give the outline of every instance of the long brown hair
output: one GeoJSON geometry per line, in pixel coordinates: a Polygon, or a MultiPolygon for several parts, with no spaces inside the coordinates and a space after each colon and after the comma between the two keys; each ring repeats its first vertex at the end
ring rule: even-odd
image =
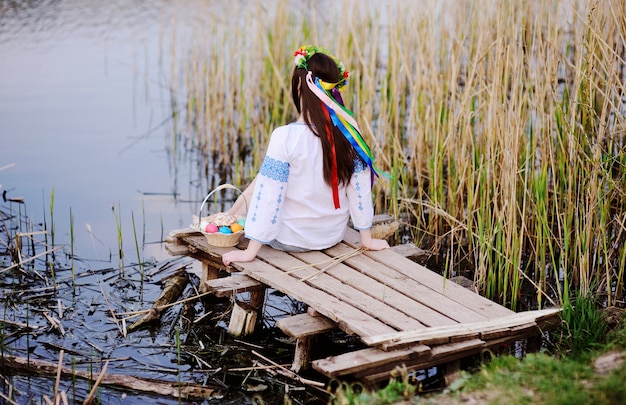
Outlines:
{"type": "Polygon", "coordinates": [[[355,159],[361,159],[350,143],[341,132],[327,117],[326,108],[321,101],[308,87],[306,83],[306,76],[309,70],[316,77],[328,83],[336,83],[343,79],[334,60],[326,54],[318,52],[312,55],[307,61],[308,70],[297,67],[294,70],[292,78],[292,96],[298,112],[302,114],[304,121],[309,127],[321,140],[324,159],[323,164],[324,178],[326,183],[332,187],[332,166],[333,155],[332,148],[334,143],[339,184],[347,185],[354,172],[355,164],[355,159]]]}

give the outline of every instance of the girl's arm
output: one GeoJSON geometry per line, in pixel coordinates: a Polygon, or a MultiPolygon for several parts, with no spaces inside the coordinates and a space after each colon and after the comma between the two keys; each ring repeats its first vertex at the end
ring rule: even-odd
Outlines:
{"type": "Polygon", "coordinates": [[[247,188],[245,188],[241,195],[238,197],[232,207],[226,212],[232,215],[237,215],[246,216],[249,209],[249,205],[251,204],[251,200],[256,181],[256,177],[247,188]]]}
{"type": "Polygon", "coordinates": [[[370,229],[359,230],[360,234],[361,243],[362,247],[368,250],[382,250],[390,247],[387,241],[382,239],[373,239],[371,233],[370,229]]]}
{"type": "Polygon", "coordinates": [[[228,252],[222,256],[222,261],[225,265],[229,265],[233,262],[249,262],[255,259],[256,256],[262,246],[262,243],[255,240],[249,240],[248,247],[244,250],[235,250],[228,252]]]}

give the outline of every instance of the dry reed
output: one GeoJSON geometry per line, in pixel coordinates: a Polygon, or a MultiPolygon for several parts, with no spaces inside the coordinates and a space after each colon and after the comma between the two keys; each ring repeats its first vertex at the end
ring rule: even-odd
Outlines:
{"type": "Polygon", "coordinates": [[[217,16],[188,43],[180,70],[186,92],[184,143],[199,153],[199,168],[209,183],[221,176],[249,182],[259,166],[271,129],[296,117],[290,99],[291,52],[303,43],[317,43],[331,49],[343,60],[351,75],[343,97],[354,111],[382,169],[394,174],[394,180],[376,182],[376,207],[397,216],[408,215],[416,243],[445,256],[447,275],[459,271],[461,259],[468,257],[475,270],[475,280],[486,296],[517,309],[523,281],[530,280],[536,294],[536,305],[542,308],[548,296],[565,303],[574,291],[599,294],[607,306],[624,299],[626,191],[626,61],[626,12],[621,1],[457,1],[387,2],[346,0],[334,3],[332,14],[324,1],[305,5],[285,0],[262,5],[235,4],[239,18],[234,22],[217,16]]]}

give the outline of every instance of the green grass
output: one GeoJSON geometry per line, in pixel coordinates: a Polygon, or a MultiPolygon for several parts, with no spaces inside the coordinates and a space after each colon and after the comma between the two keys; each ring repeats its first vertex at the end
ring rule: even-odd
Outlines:
{"type": "Polygon", "coordinates": [[[332,405],[389,404],[457,404],[470,403],[520,405],[540,404],[585,405],[589,404],[602,405],[626,404],[626,362],[613,368],[610,372],[597,371],[593,361],[601,356],[617,352],[626,358],[626,316],[621,311],[619,324],[609,331],[603,313],[598,310],[594,300],[579,297],[564,311],[561,332],[556,331],[557,345],[552,350],[527,355],[521,358],[511,355],[503,355],[483,364],[474,372],[462,371],[461,376],[450,384],[443,393],[415,395],[417,388],[409,383],[406,371],[398,373],[401,377],[391,380],[388,385],[377,391],[368,390],[357,384],[340,383],[334,397],[331,401],[332,405]]]}
{"type": "Polygon", "coordinates": [[[598,309],[597,300],[592,297],[579,296],[573,301],[568,301],[564,304],[562,314],[562,325],[553,333],[558,339],[557,348],[560,352],[574,357],[582,355],[590,350],[607,342],[607,327],[602,314],[598,309]]]}
{"type": "Polygon", "coordinates": [[[561,404],[565,405],[610,404],[623,404],[626,397],[626,387],[623,383],[626,372],[623,366],[607,376],[596,375],[590,359],[559,358],[543,353],[527,355],[522,361],[511,356],[499,357],[482,367],[478,373],[468,377],[464,386],[454,395],[467,397],[481,393],[488,393],[486,403],[500,404],[504,403],[517,405],[530,404],[561,404]],[[605,389],[611,387],[610,392],[605,389]]]}
{"type": "MultiPolygon", "coordinates": [[[[626,403],[626,368],[623,364],[606,375],[600,374],[594,369],[593,360],[603,352],[595,351],[579,357],[559,357],[544,353],[530,354],[521,359],[509,355],[497,358],[482,366],[479,371],[473,374],[466,372],[443,393],[423,396],[412,396],[415,387],[409,388],[401,381],[394,381],[379,391],[360,390],[354,386],[344,385],[331,403],[335,405],[396,404],[459,404],[470,403],[520,405],[613,405],[626,403]]],[[[626,346],[622,345],[621,350],[626,354],[626,346]]]]}

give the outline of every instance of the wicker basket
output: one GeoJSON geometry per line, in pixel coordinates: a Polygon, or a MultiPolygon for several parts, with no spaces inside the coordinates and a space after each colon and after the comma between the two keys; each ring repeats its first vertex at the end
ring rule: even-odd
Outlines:
{"type": "MultiPolygon", "coordinates": [[[[220,247],[229,247],[236,246],[239,242],[240,237],[244,234],[243,230],[228,234],[219,232],[212,233],[208,233],[201,229],[200,224],[204,221],[208,221],[209,217],[202,217],[202,210],[205,204],[215,192],[225,189],[232,189],[238,191],[242,195],[244,194],[236,187],[230,184],[222,184],[209,193],[202,202],[200,209],[200,214],[196,219],[194,216],[194,221],[191,227],[197,230],[204,235],[208,243],[213,246],[220,247]]],[[[235,216],[236,220],[245,219],[245,217],[238,215],[235,216]]],[[[247,208],[247,200],[246,203],[246,210],[247,208]]]]}

